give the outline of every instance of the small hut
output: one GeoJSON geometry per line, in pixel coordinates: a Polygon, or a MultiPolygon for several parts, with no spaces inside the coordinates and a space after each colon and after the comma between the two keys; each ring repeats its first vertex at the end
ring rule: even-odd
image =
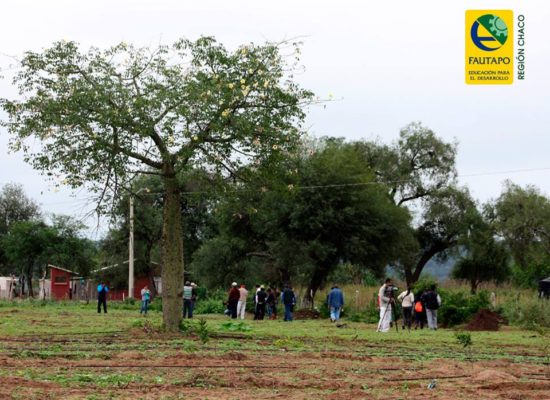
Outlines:
{"type": "Polygon", "coordinates": [[[70,270],[52,265],[47,265],[50,270],[50,294],[51,298],[58,300],[63,299],[68,299],[72,298],[73,292],[73,287],[75,284],[75,278],[79,276],[79,274],[70,270]]]}

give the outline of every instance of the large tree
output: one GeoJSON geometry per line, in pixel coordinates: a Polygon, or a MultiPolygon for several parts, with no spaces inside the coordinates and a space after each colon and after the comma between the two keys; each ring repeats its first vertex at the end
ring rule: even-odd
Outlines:
{"type": "Polygon", "coordinates": [[[435,195],[441,190],[454,183],[456,177],[455,160],[458,144],[446,142],[435,134],[432,130],[418,122],[413,122],[401,129],[399,139],[390,145],[377,142],[356,142],[356,146],[360,148],[364,156],[374,171],[378,181],[386,185],[391,197],[397,205],[404,206],[412,202],[428,198],[435,195]]]}
{"type": "MultiPolygon", "coordinates": [[[[0,191],[0,239],[9,232],[14,223],[36,219],[40,216],[40,210],[35,201],[27,197],[23,189],[22,185],[13,183],[6,183],[0,191]]],[[[0,273],[8,273],[10,266],[5,254],[4,248],[0,245],[0,273]]]]}
{"type": "Polygon", "coordinates": [[[307,287],[306,299],[310,300],[324,283],[331,272],[342,262],[352,262],[381,276],[388,262],[396,258],[409,224],[409,214],[406,209],[397,207],[388,196],[384,187],[374,181],[372,173],[356,146],[339,139],[325,138],[313,146],[305,146],[301,156],[280,165],[278,170],[260,168],[247,185],[241,186],[218,207],[218,215],[220,234],[200,249],[193,264],[209,267],[219,272],[215,276],[230,281],[251,267],[263,270],[258,278],[281,284],[291,280],[298,281],[307,287]]]}
{"type": "Polygon", "coordinates": [[[550,272],[550,200],[533,186],[522,187],[507,181],[499,198],[487,205],[485,211],[500,238],[508,245],[514,260],[514,276],[516,283],[526,286],[534,286],[538,280],[547,276],[550,272]]]}
{"type": "Polygon", "coordinates": [[[0,191],[0,235],[6,234],[14,223],[22,221],[27,221],[39,217],[40,213],[39,207],[35,201],[27,197],[23,189],[22,185],[13,183],[6,183],[0,191]]]}
{"type": "Polygon", "coordinates": [[[161,46],[153,50],[141,49],[122,43],[106,50],[92,49],[82,53],[75,42],[58,42],[42,52],[27,52],[21,62],[21,70],[14,79],[22,97],[17,100],[2,99],[1,105],[10,118],[4,124],[12,135],[11,149],[24,151],[26,159],[36,168],[50,174],[60,173],[65,183],[74,187],[85,185],[98,193],[100,202],[112,195],[117,196],[122,187],[127,187],[133,175],[140,172],[160,175],[164,192],[162,249],[163,267],[163,318],[166,329],[173,331],[178,329],[181,309],[178,295],[183,285],[182,216],[180,212],[180,196],[177,173],[198,164],[207,164],[213,172],[235,172],[238,165],[251,159],[260,161],[289,148],[297,137],[304,114],[302,107],[312,96],[293,82],[292,71],[296,64],[287,62],[285,54],[298,54],[298,46],[293,43],[256,45],[250,44],[231,52],[212,38],[204,37],[196,41],[180,40],[170,46],[161,46]]]}
{"type": "Polygon", "coordinates": [[[17,222],[13,224],[8,234],[3,237],[1,242],[12,270],[18,272],[25,277],[29,291],[29,296],[35,296],[32,284],[32,279],[44,274],[47,264],[51,263],[75,270],[84,276],[88,275],[94,266],[95,258],[95,246],[90,240],[83,237],[81,233],[84,226],[80,223],[66,216],[54,216],[51,226],[39,220],[17,222]]]}
{"type": "Polygon", "coordinates": [[[470,211],[475,210],[475,205],[466,190],[454,188],[456,179],[455,159],[457,150],[457,143],[447,142],[437,136],[435,132],[419,123],[413,122],[401,129],[399,139],[390,145],[377,142],[357,142],[356,144],[373,170],[378,181],[386,187],[395,204],[418,213],[416,228],[408,230],[411,236],[401,242],[400,257],[393,263],[399,270],[403,271],[408,284],[412,284],[418,280],[427,262],[438,255],[442,255],[458,244],[460,237],[466,232],[468,223],[467,216],[470,211]]]}
{"type": "Polygon", "coordinates": [[[477,225],[467,236],[463,242],[466,254],[460,258],[453,268],[452,274],[453,278],[469,281],[472,294],[475,294],[481,282],[490,282],[501,283],[510,277],[510,259],[508,250],[503,242],[495,240],[494,233],[492,227],[484,221],[479,221],[477,225]]]}
{"type": "Polygon", "coordinates": [[[480,217],[475,203],[467,189],[450,186],[440,190],[434,195],[426,199],[421,217],[423,222],[415,229],[414,235],[418,244],[418,249],[413,254],[408,256],[408,260],[402,263],[407,284],[412,285],[418,280],[426,264],[435,257],[443,258],[448,255],[450,251],[457,249],[463,239],[476,225],[480,217]]]}

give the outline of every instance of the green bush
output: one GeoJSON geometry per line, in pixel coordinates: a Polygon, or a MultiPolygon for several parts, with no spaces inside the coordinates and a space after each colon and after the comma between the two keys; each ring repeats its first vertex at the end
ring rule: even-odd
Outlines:
{"type": "Polygon", "coordinates": [[[195,306],[194,313],[197,314],[222,314],[226,308],[223,304],[223,301],[220,299],[212,298],[208,298],[208,299],[197,301],[195,306]]]}
{"type": "Polygon", "coordinates": [[[320,314],[320,318],[323,319],[329,318],[330,316],[330,311],[327,303],[325,302],[323,302],[319,308],[318,310],[320,314]]]}
{"type": "Polygon", "coordinates": [[[162,297],[158,296],[157,295],[149,304],[149,310],[152,311],[162,312],[162,297]]]}
{"type": "Polygon", "coordinates": [[[349,320],[353,322],[376,323],[378,322],[379,318],[379,310],[374,305],[370,305],[364,309],[364,310],[352,313],[349,317],[349,320]]]}
{"type": "Polygon", "coordinates": [[[534,329],[541,327],[550,328],[550,302],[543,299],[539,299],[535,296],[524,298],[526,297],[521,298],[519,294],[518,296],[507,300],[499,309],[503,316],[507,319],[510,324],[530,329],[534,329]]]}
{"type": "Polygon", "coordinates": [[[489,293],[485,291],[480,291],[475,296],[463,291],[457,292],[451,292],[444,290],[437,290],[442,299],[442,304],[438,313],[438,319],[443,326],[451,327],[457,325],[465,323],[476,313],[482,308],[487,308],[490,306],[489,293]]]}

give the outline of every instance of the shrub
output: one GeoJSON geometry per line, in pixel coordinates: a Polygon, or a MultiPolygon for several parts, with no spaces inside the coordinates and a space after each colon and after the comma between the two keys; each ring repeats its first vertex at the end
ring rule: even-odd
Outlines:
{"type": "Polygon", "coordinates": [[[321,319],[325,319],[330,317],[330,311],[327,303],[325,302],[323,302],[319,308],[318,311],[319,311],[319,315],[321,319]]]}
{"type": "Polygon", "coordinates": [[[379,318],[379,310],[373,305],[369,305],[361,311],[352,313],[349,317],[349,320],[353,322],[376,323],[378,322],[379,318]]]}
{"type": "Polygon", "coordinates": [[[499,310],[508,321],[510,324],[530,329],[535,329],[538,327],[543,327],[550,328],[550,305],[548,301],[539,299],[534,296],[525,298],[521,298],[519,294],[518,296],[507,300],[499,309],[499,310]]]}
{"type": "Polygon", "coordinates": [[[162,298],[161,296],[157,296],[149,303],[149,307],[148,307],[150,311],[155,311],[162,312],[162,298]]]}
{"type": "Polygon", "coordinates": [[[489,293],[485,291],[479,291],[476,295],[472,295],[466,292],[451,292],[443,290],[438,290],[439,293],[442,299],[442,304],[439,311],[438,318],[442,325],[450,327],[467,322],[470,318],[482,308],[488,308],[490,304],[489,297],[489,293]]]}
{"type": "Polygon", "coordinates": [[[222,300],[214,298],[208,298],[208,299],[197,301],[195,308],[194,313],[199,314],[222,314],[226,308],[223,304],[222,300]]]}

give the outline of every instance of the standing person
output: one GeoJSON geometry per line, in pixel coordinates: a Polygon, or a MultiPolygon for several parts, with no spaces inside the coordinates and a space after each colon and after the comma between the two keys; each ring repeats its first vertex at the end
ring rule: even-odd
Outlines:
{"type": "Polygon", "coordinates": [[[380,322],[379,320],[377,331],[382,332],[388,332],[390,329],[390,324],[392,320],[392,309],[394,305],[393,288],[393,283],[391,278],[387,278],[384,283],[379,290],[378,296],[380,309],[380,322]]]}
{"type": "Polygon", "coordinates": [[[344,305],[344,298],[342,290],[336,285],[334,285],[328,295],[327,303],[330,310],[330,316],[331,322],[335,322],[339,320],[341,311],[344,305]]]}
{"type": "Polygon", "coordinates": [[[237,307],[240,296],[240,293],[238,288],[236,287],[238,286],[236,282],[233,282],[230,290],[228,294],[228,298],[227,305],[230,312],[230,315],[232,319],[236,319],[237,317],[237,307]]]}
{"type": "Polygon", "coordinates": [[[292,315],[293,309],[296,303],[296,298],[294,293],[289,283],[285,287],[281,295],[281,299],[284,306],[285,312],[284,317],[284,321],[292,321],[292,315]]]}
{"type": "Polygon", "coordinates": [[[422,301],[422,295],[427,292],[425,291],[421,291],[417,293],[414,306],[415,328],[416,330],[420,325],[420,329],[423,329],[426,318],[426,314],[424,305],[422,301]]]}
{"type": "Polygon", "coordinates": [[[98,313],[101,313],[101,305],[103,305],[104,314],[105,313],[107,313],[107,294],[109,290],[107,286],[104,282],[101,282],[98,286],[97,288],[98,292],[98,305],[97,307],[98,313]]]}
{"type": "Polygon", "coordinates": [[[256,295],[256,314],[254,319],[257,320],[263,320],[265,315],[266,305],[267,296],[268,296],[263,285],[261,285],[259,290],[256,295]]]}
{"type": "Polygon", "coordinates": [[[190,282],[186,281],[184,286],[183,289],[183,318],[192,318],[193,309],[192,305],[193,301],[193,286],[191,286],[190,282]]]}
{"type": "Polygon", "coordinates": [[[150,304],[151,295],[150,291],[147,285],[146,285],[142,288],[141,293],[141,305],[140,314],[145,313],[143,314],[147,315],[148,308],[149,302],[150,304]]]}
{"type": "Polygon", "coordinates": [[[414,295],[412,292],[410,287],[407,287],[407,290],[402,292],[398,297],[398,300],[402,303],[403,317],[403,324],[402,328],[405,329],[405,325],[410,331],[412,324],[412,316],[414,301],[414,295]]]}
{"type": "Polygon", "coordinates": [[[271,319],[276,319],[276,295],[273,288],[271,288],[271,287],[267,289],[267,297],[266,301],[267,307],[267,311],[268,319],[273,320],[271,319]]]}
{"type": "Polygon", "coordinates": [[[254,307],[254,320],[256,320],[257,312],[257,293],[258,293],[260,289],[260,285],[256,284],[258,285],[255,285],[255,290],[253,299],[254,307]]]}
{"type": "Polygon", "coordinates": [[[436,291],[436,285],[432,285],[426,293],[422,295],[422,301],[425,307],[426,311],[427,320],[429,329],[437,330],[437,311],[441,304],[441,298],[436,291]]]}
{"type": "Polygon", "coordinates": [[[237,313],[243,321],[245,318],[246,308],[246,304],[248,292],[244,284],[242,284],[239,290],[240,295],[237,307],[237,313]]]}

